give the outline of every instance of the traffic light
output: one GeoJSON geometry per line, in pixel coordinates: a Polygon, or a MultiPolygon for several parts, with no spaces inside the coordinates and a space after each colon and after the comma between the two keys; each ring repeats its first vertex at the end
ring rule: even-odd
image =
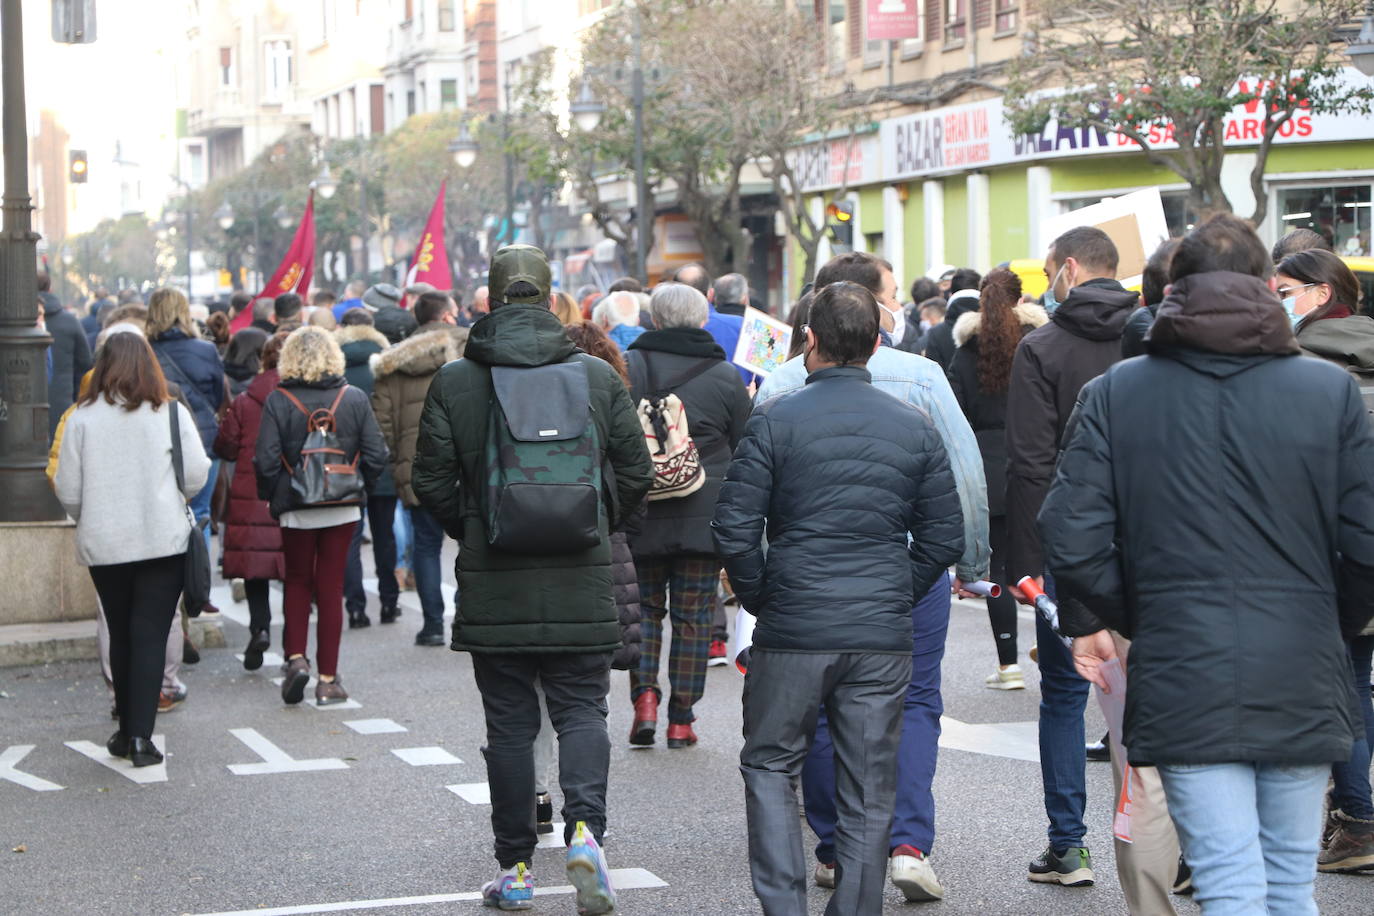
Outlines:
{"type": "Polygon", "coordinates": [[[827,224],[832,239],[833,247],[842,252],[852,251],[853,247],[853,222],[854,208],[852,203],[845,201],[832,201],[827,207],[827,224]]]}
{"type": "Polygon", "coordinates": [[[88,162],[86,150],[69,150],[69,183],[86,183],[88,179],[88,162]]]}

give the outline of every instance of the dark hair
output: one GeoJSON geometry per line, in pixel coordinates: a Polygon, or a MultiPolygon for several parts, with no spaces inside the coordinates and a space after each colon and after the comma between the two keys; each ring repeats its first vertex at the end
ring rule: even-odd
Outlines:
{"type": "Polygon", "coordinates": [[[294,293],[284,293],[275,297],[273,304],[273,313],[278,320],[294,318],[299,315],[302,309],[302,300],[300,296],[294,293]]]}
{"type": "Polygon", "coordinates": [[[608,294],[621,291],[635,292],[633,293],[643,292],[643,286],[636,278],[630,277],[621,277],[613,282],[607,290],[608,294]]]}
{"type": "Polygon", "coordinates": [[[942,294],[938,293],[919,302],[916,307],[918,314],[928,307],[934,309],[938,309],[942,316],[948,312],[948,303],[942,294]]]}
{"type": "Polygon", "coordinates": [[[1314,249],[1332,251],[1332,246],[1329,240],[1321,234],[1309,228],[1296,228],[1287,233],[1274,244],[1271,253],[1272,260],[1276,265],[1290,255],[1303,251],[1314,249]]]}
{"type": "MultiPolygon", "coordinates": [[[[527,298],[539,296],[541,292],[539,288],[531,282],[523,280],[517,280],[509,285],[500,299],[500,304],[504,304],[511,299],[527,298]]],[[[495,305],[497,296],[492,295],[490,301],[495,305]]]]}
{"type": "Polygon", "coordinates": [[[165,378],[153,350],[144,336],[131,333],[115,333],[106,338],[96,358],[87,392],[78,401],[79,406],[91,405],[102,397],[111,405],[120,405],[129,411],[135,411],[144,403],[150,403],[155,410],[170,399],[165,378]]]}
{"type": "Polygon", "coordinates": [[[1061,266],[1070,256],[1087,268],[1110,274],[1116,273],[1119,261],[1119,253],[1111,239],[1103,230],[1090,226],[1080,226],[1069,230],[1057,237],[1052,244],[1055,262],[1061,266]]]}
{"type": "Polygon", "coordinates": [[[1228,213],[1217,213],[1202,222],[1181,239],[1170,266],[1170,282],[1175,283],[1185,277],[1206,272],[1227,271],[1263,278],[1267,277],[1272,266],[1271,260],[1250,223],[1228,213]]]}
{"type": "Polygon", "coordinates": [[[360,325],[375,326],[375,321],[370,311],[363,307],[354,307],[345,311],[339,322],[341,326],[355,326],[360,325]]]}
{"type": "Polygon", "coordinates": [[[311,297],[311,304],[317,307],[322,305],[329,304],[336,302],[337,298],[335,294],[332,290],[324,289],[319,289],[311,297]]]}
{"type": "Polygon", "coordinates": [[[1331,294],[1327,302],[1301,317],[1300,325],[1304,326],[1323,319],[1334,310],[1342,306],[1347,308],[1353,313],[1358,313],[1361,293],[1359,280],[1346,264],[1331,251],[1320,249],[1305,249],[1289,255],[1279,263],[1275,272],[1297,279],[1303,283],[1324,284],[1330,287],[1331,294]]]}
{"type": "Polygon", "coordinates": [[[692,262],[677,269],[672,278],[673,282],[678,282],[693,287],[706,296],[711,285],[711,279],[704,266],[697,262],[692,262]]]}
{"type": "Polygon", "coordinates": [[[991,271],[983,281],[979,298],[980,324],[978,334],[978,350],[977,373],[980,392],[987,394],[1000,394],[1008,390],[1013,359],[1022,336],[1021,322],[1015,311],[1022,293],[1022,282],[1018,275],[1007,269],[998,268],[991,271]]]}
{"type": "Polygon", "coordinates": [[[876,297],[881,292],[883,271],[891,271],[892,267],[888,262],[872,254],[864,252],[850,252],[834,257],[820,268],[816,276],[815,287],[819,289],[840,282],[854,283],[862,286],[876,297]]]}
{"type": "Polygon", "coordinates": [[[205,325],[212,341],[217,346],[227,345],[230,339],[230,320],[225,312],[214,312],[208,316],[205,325]]]}
{"type": "Polygon", "coordinates": [[[417,323],[422,326],[441,319],[449,311],[456,308],[450,297],[445,293],[435,291],[422,293],[418,298],[412,309],[417,323]]]}
{"type": "Polygon", "coordinates": [[[815,295],[813,290],[809,289],[801,295],[793,307],[790,316],[791,325],[793,329],[788,356],[788,360],[800,354],[804,348],[804,335],[801,330],[808,320],[810,311],[815,295]]]}
{"type": "Polygon", "coordinates": [[[910,298],[913,303],[921,303],[931,298],[941,296],[938,282],[922,276],[914,280],[910,288],[910,298]]]}
{"type": "Polygon", "coordinates": [[[45,270],[37,272],[37,289],[41,292],[46,292],[50,291],[51,283],[51,279],[50,274],[45,270]]]}
{"type": "Polygon", "coordinates": [[[229,343],[223,357],[224,365],[244,366],[254,375],[259,371],[260,365],[261,353],[268,339],[267,333],[258,328],[246,327],[235,333],[229,343]]]}
{"type": "Polygon", "coordinates": [[[600,327],[593,322],[582,322],[565,326],[565,331],[570,340],[581,350],[608,363],[617,373],[629,388],[630,382],[626,362],[619,348],[600,327]]]}
{"type": "Polygon", "coordinates": [[[874,351],[880,327],[880,311],[875,295],[865,286],[847,280],[824,285],[816,295],[811,305],[807,323],[816,338],[816,345],[822,358],[841,366],[866,364],[874,351]]]}
{"type": "Polygon", "coordinates": [[[1165,295],[1164,288],[1168,285],[1170,266],[1179,244],[1179,239],[1168,239],[1161,243],[1148,260],[1143,271],[1141,294],[1145,305],[1156,305],[1164,300],[1165,295]]]}
{"type": "Polygon", "coordinates": [[[266,340],[260,354],[259,372],[274,370],[278,368],[281,351],[291,332],[282,331],[274,334],[266,340]]]}
{"type": "Polygon", "coordinates": [[[951,278],[949,292],[952,294],[959,291],[979,288],[982,279],[978,271],[971,268],[960,268],[955,270],[951,278]]]}
{"type": "Polygon", "coordinates": [[[229,306],[230,310],[235,316],[240,313],[252,303],[252,296],[244,291],[238,291],[231,295],[229,301],[229,306]]]}

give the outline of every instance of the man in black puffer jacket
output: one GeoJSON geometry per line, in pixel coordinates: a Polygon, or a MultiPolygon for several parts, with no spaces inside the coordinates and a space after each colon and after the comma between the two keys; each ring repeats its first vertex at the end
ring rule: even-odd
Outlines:
{"type": "Polygon", "coordinates": [[[1080,671],[1100,683],[1100,665],[1117,655],[1103,624],[1131,639],[1123,736],[1131,763],[1157,765],[1203,910],[1214,904],[1235,912],[1316,912],[1312,894],[1321,828],[1322,799],[1331,763],[1349,759],[1356,713],[1343,637],[1357,635],[1374,611],[1374,444],[1357,383],[1339,367],[1302,356],[1273,287],[1267,253],[1249,225],[1226,213],[1195,228],[1180,244],[1171,266],[1172,287],[1146,340],[1149,355],[1115,366],[1090,387],[1040,517],[1048,565],[1064,596],[1079,599],[1101,622],[1074,613],[1061,617],[1080,671]]]}
{"type": "Polygon", "coordinates": [[[761,404],[750,418],[721,491],[712,525],[717,547],[742,605],[758,614],[744,696],[745,747],[741,752],[754,889],[766,914],[801,914],[807,909],[800,826],[793,787],[809,749],[820,706],[825,704],[840,772],[853,775],[838,782],[837,874],[841,877],[826,913],[880,913],[896,784],[896,759],[903,705],[911,677],[912,605],[963,552],[963,516],[943,442],[928,415],[872,387],[865,365],[879,342],[879,307],[871,292],[855,283],[834,283],[820,290],[812,306],[806,340],[807,386],[761,404]]]}
{"type": "Polygon", "coordinates": [[[45,271],[38,275],[39,294],[46,329],[53,339],[51,348],[52,366],[48,392],[49,410],[49,440],[55,435],[56,428],[64,412],[73,404],[80,389],[81,379],[93,364],[90,347],[79,320],[62,306],[60,299],[49,291],[50,277],[45,271]]]}

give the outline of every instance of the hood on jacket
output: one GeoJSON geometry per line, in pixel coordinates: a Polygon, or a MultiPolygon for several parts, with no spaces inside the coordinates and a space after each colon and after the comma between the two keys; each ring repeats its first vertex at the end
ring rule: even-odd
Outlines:
{"type": "Polygon", "coordinates": [[[391,345],[386,337],[370,325],[350,325],[340,327],[334,332],[337,341],[342,348],[350,344],[365,341],[375,343],[384,350],[391,345]]]}
{"type": "Polygon", "coordinates": [[[267,399],[272,392],[278,387],[280,379],[276,369],[268,369],[258,374],[249,385],[245,393],[260,404],[265,405],[267,399]]]}
{"type": "Polygon", "coordinates": [[[446,331],[432,331],[413,335],[392,347],[372,356],[369,361],[375,379],[379,381],[384,378],[398,373],[411,376],[430,376],[447,363],[459,358],[461,354],[453,336],[446,331]]]}
{"type": "Polygon", "coordinates": [[[726,353],[709,332],[701,328],[668,328],[647,331],[637,336],[629,346],[629,350],[640,350],[665,352],[689,357],[727,359],[726,353]]]}
{"type": "Polygon", "coordinates": [[[1191,358],[1181,358],[1181,350],[1240,357],[1292,355],[1300,352],[1289,321],[1277,296],[1262,279],[1246,274],[1218,271],[1187,276],[1174,283],[1170,293],[1161,304],[1155,320],[1145,339],[1146,353],[1168,355],[1195,368],[1203,363],[1191,358]]]}
{"type": "Polygon", "coordinates": [[[979,291],[974,288],[953,293],[947,303],[946,313],[943,321],[953,326],[965,314],[978,311],[980,307],[979,291]]]}
{"type": "MultiPolygon", "coordinates": [[[[965,312],[957,321],[953,331],[953,337],[956,347],[962,347],[980,332],[982,316],[980,311],[965,312]]],[[[1045,309],[1038,305],[1023,303],[1014,307],[1013,311],[1023,328],[1033,330],[1046,324],[1050,319],[1045,309]]]]}
{"type": "Polygon", "coordinates": [[[1297,335],[1298,345],[1305,351],[1315,356],[1341,364],[1351,371],[1363,375],[1374,373],[1374,318],[1362,315],[1354,315],[1349,317],[1325,319],[1300,328],[1297,335]]]}
{"type": "Polygon", "coordinates": [[[482,364],[521,367],[535,367],[564,361],[576,351],[558,319],[545,305],[510,303],[496,308],[472,326],[464,356],[482,364]]]}
{"type": "Polygon", "coordinates": [[[223,363],[225,375],[237,382],[245,381],[252,378],[259,373],[256,365],[246,364],[225,362],[223,363]]]}
{"type": "Polygon", "coordinates": [[[1118,281],[1109,279],[1094,279],[1072,288],[1066,298],[1049,318],[1052,322],[1078,337],[1090,340],[1102,341],[1120,338],[1130,316],[1139,303],[1139,294],[1125,289],[1118,281]]]}

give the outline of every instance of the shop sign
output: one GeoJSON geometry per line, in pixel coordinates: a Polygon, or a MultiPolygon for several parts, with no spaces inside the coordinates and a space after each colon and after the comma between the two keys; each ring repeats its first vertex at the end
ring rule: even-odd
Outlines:
{"type": "Polygon", "coordinates": [[[847,135],[804,145],[788,152],[788,161],[802,191],[809,192],[874,183],[881,178],[878,167],[879,151],[878,136],[873,133],[851,136],[847,135]]]}

